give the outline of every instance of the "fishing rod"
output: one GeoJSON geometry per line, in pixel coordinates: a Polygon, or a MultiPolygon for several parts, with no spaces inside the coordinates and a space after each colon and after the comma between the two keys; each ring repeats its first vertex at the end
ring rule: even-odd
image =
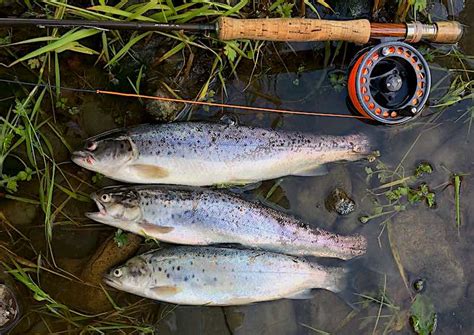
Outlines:
{"type": "Polygon", "coordinates": [[[224,41],[238,39],[297,42],[306,41],[320,41],[337,40],[365,44],[371,39],[377,39],[387,37],[393,37],[403,39],[407,42],[412,43],[418,42],[423,39],[429,41],[439,43],[455,43],[461,38],[463,31],[462,25],[454,21],[443,21],[425,25],[420,22],[404,23],[373,23],[365,19],[337,21],[331,20],[296,18],[237,19],[226,17],[220,17],[215,24],[186,24],[116,21],[73,20],[69,19],[48,19],[0,18],[0,26],[9,27],[25,27],[34,26],[40,28],[48,27],[63,28],[83,27],[112,30],[165,31],[180,31],[198,33],[216,33],[219,40],[224,41]]]}
{"type": "MultiPolygon", "coordinates": [[[[438,43],[456,43],[463,35],[463,26],[455,21],[444,21],[426,24],[420,22],[404,23],[373,23],[365,19],[338,21],[330,20],[295,18],[240,19],[220,17],[215,24],[187,24],[111,21],[5,18],[0,18],[0,26],[13,27],[34,27],[43,28],[48,27],[63,28],[84,27],[100,29],[121,30],[170,31],[184,31],[196,33],[216,33],[218,39],[223,41],[241,39],[296,42],[319,41],[344,41],[362,44],[366,44],[375,39],[378,43],[359,52],[349,66],[348,83],[348,104],[351,109],[365,118],[389,125],[405,123],[420,115],[428,99],[431,87],[431,76],[428,64],[421,53],[408,43],[416,43],[422,40],[438,43]]],[[[156,99],[166,99],[161,96],[156,99]]]]}

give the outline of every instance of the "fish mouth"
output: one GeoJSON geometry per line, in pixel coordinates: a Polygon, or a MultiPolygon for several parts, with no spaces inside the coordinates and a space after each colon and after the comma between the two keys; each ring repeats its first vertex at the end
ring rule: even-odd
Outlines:
{"type": "Polygon", "coordinates": [[[107,210],[106,209],[104,205],[99,201],[98,196],[96,193],[92,193],[90,197],[95,203],[99,211],[95,212],[87,212],[86,211],[85,216],[91,219],[99,222],[108,216],[107,210]]]}
{"type": "Polygon", "coordinates": [[[87,167],[92,165],[93,164],[95,160],[92,154],[89,152],[81,150],[77,150],[79,151],[74,151],[71,155],[71,160],[75,163],[83,167],[87,167]]]}
{"type": "Polygon", "coordinates": [[[119,288],[120,286],[120,282],[114,278],[114,277],[109,274],[105,274],[103,278],[103,282],[109,286],[115,288],[119,288]]]}

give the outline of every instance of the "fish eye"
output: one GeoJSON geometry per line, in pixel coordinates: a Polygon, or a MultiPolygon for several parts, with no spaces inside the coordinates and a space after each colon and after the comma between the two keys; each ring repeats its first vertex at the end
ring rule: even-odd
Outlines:
{"type": "Polygon", "coordinates": [[[97,143],[92,141],[88,142],[86,144],[86,149],[90,151],[94,151],[97,147],[97,143]]]}
{"type": "Polygon", "coordinates": [[[104,202],[107,202],[111,200],[111,196],[108,194],[104,194],[101,196],[101,200],[104,202]]]}
{"type": "Polygon", "coordinates": [[[113,271],[113,275],[116,277],[121,277],[122,275],[123,274],[121,269],[118,268],[113,271]]]}

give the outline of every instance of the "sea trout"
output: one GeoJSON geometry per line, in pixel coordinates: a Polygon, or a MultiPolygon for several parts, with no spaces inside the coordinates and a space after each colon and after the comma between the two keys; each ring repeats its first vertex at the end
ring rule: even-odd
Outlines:
{"type": "Polygon", "coordinates": [[[361,235],[347,236],[337,235],[321,229],[309,227],[294,217],[254,202],[250,202],[228,192],[197,188],[186,187],[153,185],[154,186],[108,187],[90,195],[99,208],[98,212],[86,213],[86,216],[96,221],[138,234],[155,238],[162,241],[178,244],[192,245],[235,244],[294,255],[311,255],[321,257],[333,257],[347,259],[364,254],[366,247],[366,239],[361,235]]]}
{"type": "Polygon", "coordinates": [[[77,164],[87,169],[101,173],[110,178],[125,182],[148,184],[152,183],[200,186],[231,184],[243,184],[290,175],[307,176],[325,174],[324,164],[329,162],[358,160],[370,152],[369,140],[364,135],[334,136],[324,136],[284,131],[275,131],[252,127],[198,122],[184,122],[157,125],[142,125],[127,129],[111,131],[88,139],[83,149],[73,153],[72,160],[77,164]]]}
{"type": "Polygon", "coordinates": [[[339,292],[346,287],[346,271],[340,267],[327,267],[292,256],[257,250],[204,247],[174,247],[150,252],[133,258],[124,265],[111,270],[105,277],[105,282],[114,288],[152,299],[183,305],[197,305],[216,306],[239,305],[284,298],[295,299],[311,298],[311,289],[319,288],[339,292]]]}

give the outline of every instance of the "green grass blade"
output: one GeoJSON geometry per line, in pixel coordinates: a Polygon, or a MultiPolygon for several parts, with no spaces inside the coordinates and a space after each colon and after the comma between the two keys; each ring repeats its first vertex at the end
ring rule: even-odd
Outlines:
{"type": "Polygon", "coordinates": [[[42,37],[34,38],[17,42],[4,45],[4,47],[8,47],[25,44],[42,42],[46,42],[53,41],[58,39],[58,37],[48,36],[44,36],[42,37]]]}
{"type": "Polygon", "coordinates": [[[73,41],[75,41],[92,36],[100,32],[99,30],[93,29],[80,29],[82,30],[71,31],[67,33],[57,40],[26,55],[18,59],[9,65],[9,67],[24,61],[31,58],[37,57],[41,55],[49,52],[54,51],[73,41]]]}
{"type": "Polygon", "coordinates": [[[114,55],[114,56],[106,65],[106,67],[113,65],[115,63],[125,55],[130,49],[130,48],[142,39],[153,33],[151,32],[146,32],[144,33],[139,35],[134,37],[135,38],[130,39],[128,43],[114,55]]]}
{"type": "Polygon", "coordinates": [[[131,13],[124,10],[121,10],[111,6],[93,6],[88,8],[90,10],[97,11],[105,13],[112,15],[118,15],[124,17],[128,19],[132,17],[137,20],[149,22],[154,22],[154,20],[148,17],[147,17],[140,15],[135,15],[134,17],[134,13],[131,13]]]}

